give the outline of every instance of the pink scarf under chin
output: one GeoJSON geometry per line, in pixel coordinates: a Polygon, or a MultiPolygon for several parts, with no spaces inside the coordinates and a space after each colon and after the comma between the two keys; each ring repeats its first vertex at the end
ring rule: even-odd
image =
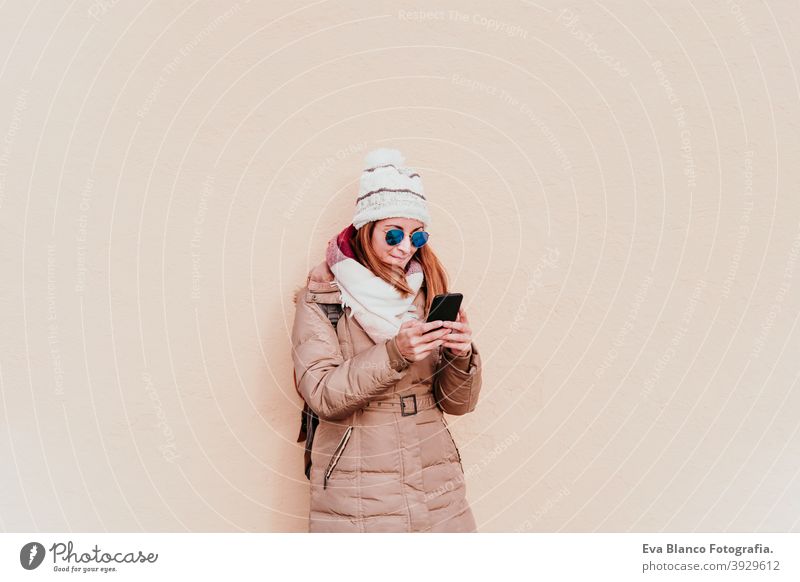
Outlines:
{"type": "Polygon", "coordinates": [[[350,242],[357,232],[352,224],[329,240],[326,252],[326,260],[341,294],[343,307],[350,307],[352,315],[376,343],[387,340],[395,336],[403,322],[412,319],[419,319],[413,301],[424,280],[421,264],[413,257],[406,266],[406,280],[413,293],[407,297],[403,297],[394,287],[376,275],[357,260],[350,242]]]}

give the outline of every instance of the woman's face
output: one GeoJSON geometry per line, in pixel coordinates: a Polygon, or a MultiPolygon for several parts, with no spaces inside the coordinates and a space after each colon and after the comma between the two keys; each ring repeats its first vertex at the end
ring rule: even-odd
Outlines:
{"type": "Polygon", "coordinates": [[[397,265],[404,269],[417,250],[411,243],[410,237],[415,231],[423,230],[423,224],[420,220],[399,217],[385,219],[377,221],[372,236],[372,245],[373,249],[383,263],[389,265],[397,265]],[[399,244],[392,246],[386,242],[386,232],[395,228],[403,230],[404,236],[399,244]]]}

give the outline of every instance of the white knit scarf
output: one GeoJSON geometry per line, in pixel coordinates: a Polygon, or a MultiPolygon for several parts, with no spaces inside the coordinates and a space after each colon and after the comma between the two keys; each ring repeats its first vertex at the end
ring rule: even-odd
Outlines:
{"type": "Polygon", "coordinates": [[[357,260],[349,242],[356,233],[355,227],[351,225],[329,240],[326,255],[326,260],[341,294],[343,307],[350,307],[352,316],[356,319],[369,336],[377,343],[394,337],[405,320],[419,319],[413,300],[424,280],[421,264],[412,257],[406,268],[406,282],[414,293],[404,298],[394,287],[376,275],[372,271],[357,260]]]}

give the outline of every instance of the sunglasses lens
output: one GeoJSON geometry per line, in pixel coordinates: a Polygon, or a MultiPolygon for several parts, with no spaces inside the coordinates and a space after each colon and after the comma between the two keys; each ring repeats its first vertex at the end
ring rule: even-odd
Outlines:
{"type": "Polygon", "coordinates": [[[411,238],[411,241],[414,246],[418,248],[423,246],[428,241],[429,235],[427,232],[422,231],[418,231],[413,234],[411,238]]]}
{"type": "Polygon", "coordinates": [[[393,229],[386,232],[386,243],[392,246],[399,244],[402,240],[404,236],[404,232],[399,229],[393,229]]]}

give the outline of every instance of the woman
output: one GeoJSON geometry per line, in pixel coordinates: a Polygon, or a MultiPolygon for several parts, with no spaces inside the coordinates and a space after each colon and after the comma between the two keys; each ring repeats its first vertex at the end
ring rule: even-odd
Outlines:
{"type": "Polygon", "coordinates": [[[447,292],[447,275],[427,241],[430,220],[419,174],[404,167],[401,153],[381,148],[366,157],[353,223],[329,241],[325,261],[310,272],[305,286],[295,294],[296,311],[292,334],[294,367],[298,391],[320,419],[311,450],[310,532],[391,532],[414,531],[448,532],[477,531],[468,501],[460,455],[442,414],[462,415],[475,409],[481,387],[481,362],[466,314],[461,308],[456,322],[425,322],[434,295],[447,292]],[[342,304],[342,315],[334,328],[322,304],[342,304]]]}

